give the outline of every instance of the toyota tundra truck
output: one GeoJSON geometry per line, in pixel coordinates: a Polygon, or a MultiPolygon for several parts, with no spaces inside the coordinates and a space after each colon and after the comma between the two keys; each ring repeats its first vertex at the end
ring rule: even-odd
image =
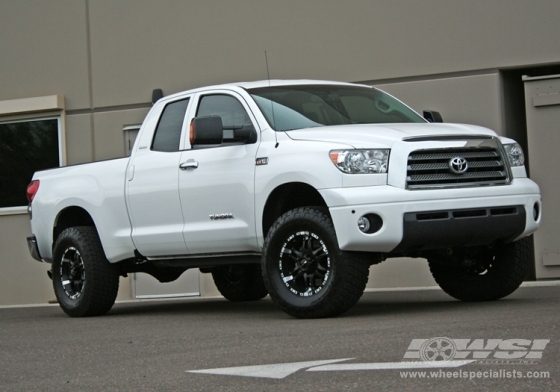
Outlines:
{"type": "Polygon", "coordinates": [[[219,292],[230,301],[253,301],[268,296],[285,313],[298,318],[336,317],[356,304],[366,287],[370,266],[395,257],[426,258],[433,277],[442,289],[457,300],[486,301],[506,297],[519,287],[532,265],[532,248],[528,236],[538,228],[542,216],[540,188],[527,177],[522,149],[515,141],[480,126],[443,123],[438,112],[426,111],[422,116],[389,94],[370,86],[336,82],[301,80],[290,81],[268,80],[204,87],[164,97],[154,104],[142,124],[130,157],[36,172],[27,190],[32,234],[27,240],[32,257],[52,265],[49,274],[62,311],[73,317],[103,315],[112,308],[118,291],[119,277],[132,273],[148,273],[162,282],[171,282],[191,267],[212,275],[219,292]]]}

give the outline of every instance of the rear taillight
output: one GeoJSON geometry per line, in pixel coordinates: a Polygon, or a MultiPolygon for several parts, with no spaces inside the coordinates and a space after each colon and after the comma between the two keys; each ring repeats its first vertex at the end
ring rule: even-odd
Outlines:
{"type": "Polygon", "coordinates": [[[39,180],[34,180],[28,185],[27,190],[27,198],[29,203],[31,204],[39,188],[40,182],[39,180]]]}

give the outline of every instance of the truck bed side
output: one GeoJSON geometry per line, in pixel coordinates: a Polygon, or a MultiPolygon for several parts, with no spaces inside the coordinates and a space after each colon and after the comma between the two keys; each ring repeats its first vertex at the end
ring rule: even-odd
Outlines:
{"type": "Polygon", "coordinates": [[[90,216],[97,230],[107,257],[110,262],[116,262],[133,256],[134,246],[131,239],[131,226],[127,211],[124,194],[128,158],[123,158],[55,169],[36,173],[33,178],[40,180],[40,187],[33,201],[32,231],[38,240],[38,245],[41,256],[45,261],[50,262],[52,258],[53,235],[55,228],[61,221],[62,215],[71,220],[73,216],[84,215],[84,211],[90,216]]]}

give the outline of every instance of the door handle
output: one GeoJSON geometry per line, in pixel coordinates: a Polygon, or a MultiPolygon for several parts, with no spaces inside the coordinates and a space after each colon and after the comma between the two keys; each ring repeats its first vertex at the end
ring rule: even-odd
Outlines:
{"type": "Polygon", "coordinates": [[[128,170],[128,181],[132,181],[134,177],[134,165],[131,165],[128,170]]]}
{"type": "Polygon", "coordinates": [[[189,160],[180,164],[179,167],[182,170],[186,170],[190,168],[194,169],[198,168],[199,162],[196,161],[192,159],[189,159],[189,160]]]}

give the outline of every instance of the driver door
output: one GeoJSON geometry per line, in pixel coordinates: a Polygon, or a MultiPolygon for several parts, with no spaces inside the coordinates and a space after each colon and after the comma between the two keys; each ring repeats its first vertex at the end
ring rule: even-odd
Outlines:
{"type": "Polygon", "coordinates": [[[255,162],[259,141],[247,144],[236,142],[234,138],[234,129],[244,125],[257,124],[242,97],[230,91],[208,93],[196,96],[196,110],[189,113],[196,113],[191,117],[196,117],[216,115],[221,117],[223,126],[223,144],[191,147],[181,153],[180,163],[183,168],[179,174],[179,190],[184,222],[183,233],[186,244],[192,254],[237,252],[258,250],[256,238],[254,203],[254,182],[255,162]]]}

